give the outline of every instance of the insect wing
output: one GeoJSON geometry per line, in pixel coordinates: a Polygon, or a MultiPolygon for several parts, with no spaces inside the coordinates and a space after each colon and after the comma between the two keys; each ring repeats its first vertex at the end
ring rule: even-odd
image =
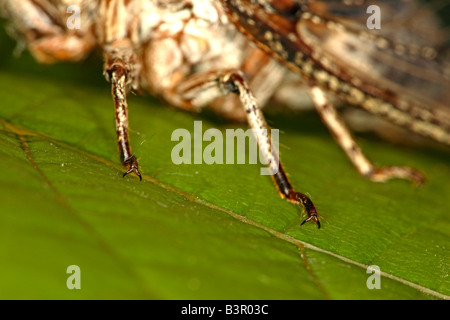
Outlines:
{"type": "Polygon", "coordinates": [[[383,99],[419,118],[438,123],[441,127],[450,128],[450,74],[448,36],[440,28],[435,17],[430,11],[413,1],[375,1],[359,4],[346,4],[342,0],[319,1],[283,0],[279,1],[263,0],[224,0],[226,10],[239,29],[264,50],[295,71],[299,72],[308,79],[320,84],[318,68],[372,95],[383,99]],[[371,15],[368,11],[369,5],[375,5],[379,8],[381,29],[370,29],[367,22],[371,15]]]}
{"type": "Polygon", "coordinates": [[[444,125],[450,126],[450,80],[449,49],[446,35],[440,28],[434,15],[428,10],[411,1],[380,1],[371,3],[376,4],[380,20],[380,29],[370,29],[368,23],[371,13],[367,11],[368,5],[339,5],[334,2],[317,1],[308,5],[313,18],[299,20],[296,30],[299,37],[310,46],[317,55],[325,58],[349,73],[351,79],[358,79],[369,93],[380,89],[395,95],[397,104],[404,102],[418,106],[423,110],[430,109],[437,114],[444,125]]]}

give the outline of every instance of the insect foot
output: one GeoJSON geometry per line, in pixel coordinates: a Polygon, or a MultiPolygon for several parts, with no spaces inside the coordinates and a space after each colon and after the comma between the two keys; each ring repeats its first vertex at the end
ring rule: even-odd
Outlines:
{"type": "Polygon", "coordinates": [[[136,158],[133,154],[132,156],[122,162],[122,164],[128,168],[128,170],[123,174],[123,178],[124,177],[130,173],[135,173],[139,178],[141,182],[142,180],[142,176],[138,169],[138,163],[136,158]]]}
{"type": "Polygon", "coordinates": [[[314,205],[310,199],[310,198],[303,194],[295,191],[291,191],[287,196],[287,200],[293,203],[298,204],[304,207],[308,217],[300,224],[303,225],[309,221],[313,221],[317,226],[319,230],[321,226],[319,219],[319,215],[316,210],[314,205]]]}
{"type": "Polygon", "coordinates": [[[378,182],[384,182],[390,179],[394,178],[405,179],[409,180],[413,182],[416,187],[424,183],[426,179],[424,174],[417,170],[409,167],[387,166],[388,167],[374,168],[370,173],[366,175],[371,181],[378,182]]]}

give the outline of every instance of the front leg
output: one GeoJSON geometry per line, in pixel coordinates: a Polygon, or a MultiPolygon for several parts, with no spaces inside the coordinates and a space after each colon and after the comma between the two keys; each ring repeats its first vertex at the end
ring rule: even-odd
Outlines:
{"type": "Polygon", "coordinates": [[[131,148],[129,143],[128,126],[128,107],[126,95],[129,89],[135,89],[137,80],[136,71],[139,65],[136,57],[131,48],[127,46],[123,47],[114,45],[105,51],[106,61],[104,68],[107,79],[111,82],[115,113],[115,122],[118,145],[121,162],[127,169],[123,176],[124,177],[130,173],[135,173],[142,181],[142,176],[138,168],[138,163],[136,158],[131,152],[131,148]]]}
{"type": "Polygon", "coordinates": [[[68,29],[67,24],[67,16],[66,12],[67,8],[62,4],[55,4],[54,2],[46,0],[0,0],[0,12],[12,21],[8,29],[11,34],[19,39],[19,48],[21,49],[26,45],[29,50],[36,60],[42,63],[55,63],[61,61],[78,61],[84,59],[96,45],[96,40],[91,27],[94,22],[93,17],[95,9],[95,3],[84,4],[81,9],[81,13],[84,17],[83,22],[79,29],[68,29]]]}
{"type": "Polygon", "coordinates": [[[112,84],[112,94],[114,102],[115,112],[115,121],[116,131],[121,162],[128,170],[124,173],[123,177],[132,172],[134,172],[142,181],[142,177],[139,171],[136,157],[131,154],[131,148],[129,143],[128,126],[128,107],[126,97],[126,86],[128,73],[126,63],[122,60],[115,60],[112,64],[107,66],[106,71],[112,84]]]}

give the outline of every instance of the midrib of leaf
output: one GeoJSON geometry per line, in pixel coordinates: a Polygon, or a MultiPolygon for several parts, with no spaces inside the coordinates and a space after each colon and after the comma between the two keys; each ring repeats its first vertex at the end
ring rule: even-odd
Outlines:
{"type": "MultiPolygon", "coordinates": [[[[313,245],[307,242],[300,240],[255,221],[231,210],[222,207],[167,184],[149,175],[143,174],[143,179],[156,185],[168,191],[179,195],[183,197],[187,200],[214,210],[220,211],[232,217],[238,221],[265,231],[277,238],[297,247],[300,253],[302,263],[314,280],[320,291],[327,297],[328,295],[311,269],[308,263],[306,256],[305,249],[312,250],[332,257],[365,270],[370,266],[313,245]]],[[[114,253],[114,251],[89,224],[70,207],[56,188],[52,186],[51,182],[39,168],[32,158],[30,153],[26,151],[27,149],[25,137],[28,136],[39,137],[90,158],[104,165],[119,171],[123,171],[123,167],[108,160],[47,136],[8,122],[5,120],[1,120],[5,130],[18,136],[24,145],[25,152],[32,165],[49,185],[60,201],[64,202],[69,211],[74,213],[76,217],[82,224],[101,244],[113,257],[119,261],[134,278],[139,278],[136,274],[126,266],[126,262],[121,262],[120,256],[114,253]]],[[[418,291],[440,299],[450,300],[450,296],[443,294],[389,273],[380,270],[380,275],[389,279],[393,280],[418,291]]],[[[142,288],[151,296],[147,289],[142,288]]]]}
{"type": "Polygon", "coordinates": [[[307,255],[306,253],[305,246],[300,246],[296,245],[300,254],[302,262],[308,272],[311,276],[316,285],[319,289],[324,295],[327,299],[331,299],[323,285],[321,283],[319,279],[316,274],[315,274],[308,261],[307,255]]]}

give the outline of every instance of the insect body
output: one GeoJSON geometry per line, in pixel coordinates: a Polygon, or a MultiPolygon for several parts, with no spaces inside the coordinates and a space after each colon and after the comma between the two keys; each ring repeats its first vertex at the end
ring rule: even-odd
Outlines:
{"type": "MultiPolygon", "coordinates": [[[[85,58],[95,47],[101,49],[104,56],[104,74],[111,83],[115,110],[116,130],[121,161],[127,170],[124,175],[134,173],[141,178],[136,157],[132,154],[128,139],[128,118],[127,93],[142,88],[162,97],[175,106],[188,110],[196,111],[207,105],[216,112],[230,119],[246,120],[253,129],[261,151],[268,163],[281,196],[305,209],[308,218],[303,223],[313,221],[320,227],[319,216],[310,198],[294,190],[275,151],[261,108],[277,91],[292,83],[287,69],[278,63],[275,59],[304,76],[310,83],[312,97],[321,116],[359,171],[372,180],[383,181],[394,177],[411,179],[420,183],[424,178],[418,171],[405,167],[376,168],[362,153],[327,98],[327,92],[332,92],[344,99],[376,113],[384,114],[394,120],[444,143],[449,143],[449,119],[446,101],[440,109],[413,107],[407,99],[400,99],[400,88],[389,92],[379,84],[381,76],[377,75],[372,82],[350,67],[350,61],[343,61],[336,70],[330,48],[325,46],[322,52],[318,45],[329,30],[319,23],[317,27],[309,26],[305,9],[312,10],[317,2],[317,10],[330,8],[319,1],[276,1],[262,0],[258,1],[176,0],[0,0],[2,10],[11,21],[11,30],[40,62],[75,61],[85,58]],[[77,28],[68,28],[67,21],[70,17],[69,6],[79,8],[80,20],[77,28]],[[312,35],[302,40],[303,28],[312,35]],[[254,46],[243,34],[259,46],[254,46]]],[[[442,75],[431,72],[426,78],[438,83],[442,75]]],[[[448,94],[448,81],[438,93],[448,94]]],[[[351,32],[343,35],[346,42],[353,40],[351,32]]],[[[429,63],[438,63],[434,57],[429,59],[429,63]]],[[[326,19],[328,10],[323,14],[326,19]]]]}
{"type": "Polygon", "coordinates": [[[438,29],[435,18],[426,9],[419,9],[415,1],[346,1],[336,0],[324,1],[292,0],[277,1],[267,0],[222,0],[228,15],[242,33],[273,57],[308,80],[316,108],[323,121],[359,171],[373,180],[384,180],[394,177],[402,177],[421,182],[424,178],[417,172],[405,167],[376,168],[364,157],[332,105],[328,100],[327,93],[331,93],[349,103],[360,107],[374,114],[379,114],[397,125],[450,146],[450,51],[448,47],[448,37],[438,29]],[[375,3],[383,16],[384,29],[368,30],[365,19],[366,7],[375,3]]]}

